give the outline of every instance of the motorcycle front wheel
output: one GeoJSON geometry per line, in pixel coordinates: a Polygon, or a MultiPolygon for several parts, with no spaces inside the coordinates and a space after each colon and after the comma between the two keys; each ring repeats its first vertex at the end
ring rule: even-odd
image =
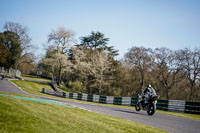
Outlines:
{"type": "Polygon", "coordinates": [[[148,108],[147,113],[149,115],[153,115],[155,112],[155,105],[154,104],[150,104],[148,108]]]}
{"type": "Polygon", "coordinates": [[[136,111],[140,111],[141,110],[140,105],[140,103],[136,103],[135,107],[136,111]]]}

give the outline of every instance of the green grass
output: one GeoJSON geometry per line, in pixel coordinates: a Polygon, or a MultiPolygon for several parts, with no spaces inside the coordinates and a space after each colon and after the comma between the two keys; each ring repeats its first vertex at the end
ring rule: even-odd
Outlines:
{"type": "Polygon", "coordinates": [[[11,80],[11,82],[15,84],[21,88],[25,91],[32,94],[43,95],[43,96],[45,95],[46,97],[46,94],[41,93],[41,89],[43,88],[52,89],[50,85],[48,84],[50,83],[42,82],[29,81],[23,80],[11,80]]]}
{"type": "MultiPolygon", "coordinates": [[[[50,97],[60,99],[66,99],[66,98],[59,97],[51,95],[46,95],[48,94],[41,93],[41,89],[44,88],[48,89],[52,89],[50,85],[48,83],[44,83],[32,81],[20,80],[11,80],[11,82],[15,84],[21,88],[25,91],[29,93],[34,94],[50,97]]],[[[125,106],[116,105],[106,104],[97,103],[84,101],[72,99],[67,98],[67,101],[68,100],[78,102],[86,103],[90,104],[94,104],[106,106],[117,107],[124,108],[128,108],[133,109],[133,107],[125,106]]]]}
{"type": "Polygon", "coordinates": [[[155,133],[166,132],[166,131],[156,128],[148,126],[131,121],[124,119],[105,115],[87,111],[76,108],[70,108],[56,105],[48,103],[41,103],[33,101],[29,101],[10,97],[0,96],[0,133],[20,132],[39,133],[37,132],[48,133],[53,133],[57,132],[62,133],[94,133],[92,132],[101,133],[123,133],[134,132],[139,133],[143,133],[150,132],[155,133]]]}
{"type": "Polygon", "coordinates": [[[51,80],[46,78],[43,78],[39,76],[29,75],[23,75],[23,73],[20,77],[24,79],[37,80],[42,81],[46,81],[51,82],[51,80]]]}
{"type": "MultiPolygon", "coordinates": [[[[63,98],[54,96],[41,93],[41,89],[44,88],[51,89],[50,85],[47,83],[42,83],[30,81],[18,80],[12,80],[11,82],[15,83],[16,85],[20,87],[25,91],[29,93],[45,96],[51,97],[59,99],[67,99],[65,98],[63,98]]],[[[195,114],[179,113],[174,112],[170,112],[158,110],[155,112],[165,114],[167,115],[171,115],[179,117],[182,117],[195,120],[200,120],[200,115],[195,114]]],[[[79,102],[91,104],[95,104],[105,106],[117,107],[122,108],[135,109],[134,107],[126,106],[117,105],[103,104],[91,102],[83,101],[72,99],[67,98],[68,101],[69,100],[79,102]]]]}

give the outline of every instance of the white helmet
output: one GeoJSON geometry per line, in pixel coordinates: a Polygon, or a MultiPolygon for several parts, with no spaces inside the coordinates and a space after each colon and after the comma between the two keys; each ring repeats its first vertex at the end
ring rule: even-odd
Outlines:
{"type": "Polygon", "coordinates": [[[147,85],[148,88],[152,88],[151,87],[150,83],[149,85],[147,85]]]}

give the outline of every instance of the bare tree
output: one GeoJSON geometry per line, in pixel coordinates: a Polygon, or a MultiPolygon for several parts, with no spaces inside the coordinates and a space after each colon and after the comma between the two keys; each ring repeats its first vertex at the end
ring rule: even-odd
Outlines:
{"type": "Polygon", "coordinates": [[[196,49],[193,51],[192,51],[188,49],[183,49],[185,50],[180,50],[179,53],[180,58],[179,58],[182,68],[184,71],[189,84],[188,85],[189,89],[190,88],[189,100],[192,101],[194,100],[194,95],[198,86],[197,87],[198,80],[200,77],[200,49],[196,49]]]}
{"type": "Polygon", "coordinates": [[[64,29],[66,28],[61,27],[56,30],[51,30],[53,31],[49,34],[48,38],[48,42],[50,43],[53,42],[52,46],[53,45],[56,46],[56,53],[54,54],[52,59],[54,59],[56,64],[58,67],[58,84],[59,86],[61,82],[61,78],[63,71],[64,68],[65,70],[66,65],[70,63],[68,60],[68,58],[67,53],[70,47],[72,42],[74,42],[74,33],[72,31],[68,30],[64,29]]]}
{"type": "Polygon", "coordinates": [[[36,64],[34,62],[35,58],[33,54],[29,53],[31,54],[28,54],[22,58],[21,58],[19,66],[20,66],[20,71],[24,74],[29,74],[35,70],[36,66],[36,64]]]}
{"type": "Polygon", "coordinates": [[[136,68],[140,74],[140,88],[144,88],[145,80],[146,73],[151,70],[151,66],[153,61],[152,55],[152,51],[151,49],[147,49],[143,47],[132,47],[129,51],[127,54],[126,52],[125,59],[132,68],[136,68]]]}
{"type": "Polygon", "coordinates": [[[75,42],[74,37],[75,34],[73,34],[75,33],[69,30],[67,30],[63,27],[61,27],[56,30],[52,30],[52,31],[48,36],[48,41],[49,43],[53,41],[53,45],[56,45],[58,51],[60,51],[62,53],[67,53],[67,51],[70,47],[72,42],[73,43],[75,42]]]}
{"type": "Polygon", "coordinates": [[[4,28],[6,31],[10,31],[14,32],[18,35],[19,35],[21,43],[22,50],[22,54],[23,54],[22,56],[26,54],[30,52],[31,48],[33,48],[33,45],[31,45],[31,39],[28,34],[29,34],[28,32],[28,28],[18,23],[10,22],[6,22],[4,26],[4,28]]]}
{"type": "Polygon", "coordinates": [[[154,50],[155,60],[156,65],[154,69],[158,69],[156,71],[157,78],[161,84],[165,89],[166,98],[169,99],[169,94],[170,90],[174,87],[176,83],[181,81],[183,76],[180,72],[181,70],[181,69],[177,61],[176,54],[175,52],[166,48],[158,48],[154,50]]]}
{"type": "Polygon", "coordinates": [[[140,73],[139,73],[137,68],[133,67],[127,60],[122,60],[119,62],[121,62],[119,66],[120,70],[119,68],[120,77],[121,87],[120,85],[121,91],[121,95],[124,96],[136,96],[138,91],[141,90],[141,86],[140,82],[138,82],[140,78],[140,73]]]}

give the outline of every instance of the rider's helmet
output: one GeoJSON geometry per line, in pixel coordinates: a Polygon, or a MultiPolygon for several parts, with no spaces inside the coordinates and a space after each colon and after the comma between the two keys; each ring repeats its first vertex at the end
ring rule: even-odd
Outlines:
{"type": "Polygon", "coordinates": [[[148,86],[147,84],[147,88],[151,88],[151,87],[150,83],[148,86]]]}

